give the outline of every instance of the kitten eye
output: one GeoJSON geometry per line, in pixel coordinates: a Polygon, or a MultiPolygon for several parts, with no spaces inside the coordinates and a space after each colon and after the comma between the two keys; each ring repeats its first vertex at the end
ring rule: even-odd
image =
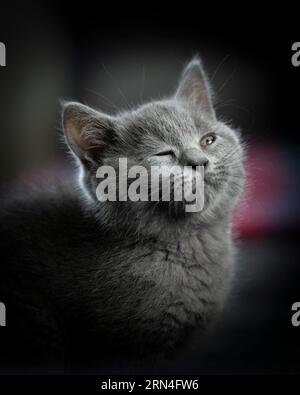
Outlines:
{"type": "Polygon", "coordinates": [[[203,147],[208,147],[206,146],[210,145],[215,142],[216,138],[216,135],[214,134],[210,134],[205,136],[201,139],[200,144],[203,147]]]}
{"type": "Polygon", "coordinates": [[[172,156],[170,157],[175,158],[175,153],[171,150],[166,150],[168,151],[163,151],[156,154],[156,156],[172,156]]]}

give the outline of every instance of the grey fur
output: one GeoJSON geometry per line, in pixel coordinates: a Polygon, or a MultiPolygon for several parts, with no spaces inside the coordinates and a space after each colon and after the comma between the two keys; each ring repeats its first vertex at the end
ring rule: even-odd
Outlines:
{"type": "MultiPolygon", "coordinates": [[[[38,280],[34,282],[59,309],[68,322],[79,323],[98,336],[118,352],[122,351],[134,355],[164,354],[187,340],[189,331],[195,329],[204,330],[225,302],[234,268],[234,251],[231,226],[232,215],[243,189],[244,182],[243,151],[239,135],[228,126],[216,119],[208,82],[198,59],[193,59],[186,69],[175,95],[165,100],[148,103],[132,111],[108,116],[77,103],[64,103],[63,122],[68,143],[79,165],[81,190],[64,192],[60,190],[41,192],[7,205],[2,223],[6,223],[4,233],[13,235],[17,248],[10,256],[19,272],[38,280]],[[200,213],[186,213],[180,207],[175,210],[173,204],[157,205],[153,202],[113,202],[99,203],[94,195],[98,181],[94,175],[99,164],[109,164],[116,167],[119,156],[128,157],[130,164],[142,164],[147,167],[165,160],[155,154],[168,149],[174,150],[176,162],[182,164],[183,152],[189,148],[198,149],[209,161],[205,171],[205,207],[200,213]],[[199,142],[206,133],[215,133],[216,141],[205,149],[200,147],[199,142]],[[78,128],[79,133],[76,138],[68,132],[70,125],[78,128]]],[[[6,235],[6,248],[11,245],[6,235]]]]}

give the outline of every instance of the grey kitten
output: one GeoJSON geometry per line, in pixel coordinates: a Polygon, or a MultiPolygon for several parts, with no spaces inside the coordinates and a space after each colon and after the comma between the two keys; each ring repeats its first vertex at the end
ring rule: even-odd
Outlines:
{"type": "Polygon", "coordinates": [[[14,282],[11,275],[2,276],[2,299],[10,301],[12,312],[20,293],[29,305],[35,305],[38,296],[38,310],[43,312],[35,315],[36,328],[41,324],[53,328],[56,348],[76,333],[87,334],[111,355],[118,354],[141,356],[165,354],[188,340],[190,332],[196,329],[203,332],[225,302],[233,272],[234,258],[231,225],[232,215],[243,189],[244,181],[243,150],[239,135],[224,123],[217,120],[212,101],[211,89],[199,59],[195,57],[185,69],[175,95],[165,100],[151,102],[131,111],[109,116],[77,103],[65,103],[63,109],[63,128],[67,142],[79,166],[79,190],[60,187],[50,191],[37,191],[24,199],[20,197],[5,205],[2,216],[2,247],[9,255],[10,268],[3,271],[10,273],[16,270],[19,284],[14,295],[11,291],[14,282]],[[186,213],[184,203],[166,202],[98,202],[95,192],[97,185],[96,170],[101,165],[110,165],[116,168],[119,157],[127,157],[130,164],[141,164],[147,168],[154,164],[204,165],[204,208],[200,213],[186,213]]]}

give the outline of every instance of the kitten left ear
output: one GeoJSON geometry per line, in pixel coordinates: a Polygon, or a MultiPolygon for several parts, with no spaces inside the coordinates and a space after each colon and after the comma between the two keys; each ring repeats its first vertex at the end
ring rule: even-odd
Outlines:
{"type": "Polygon", "coordinates": [[[192,110],[200,113],[201,111],[206,113],[206,115],[214,119],[216,117],[212,102],[212,91],[201,61],[197,56],[186,66],[183,72],[175,97],[176,99],[186,101],[190,105],[192,110]]]}
{"type": "Polygon", "coordinates": [[[114,126],[112,118],[89,107],[75,102],[68,102],[63,104],[63,111],[62,115],[63,129],[69,146],[75,155],[84,162],[89,161],[95,161],[99,159],[103,150],[108,143],[112,133],[113,126],[114,126]]]}

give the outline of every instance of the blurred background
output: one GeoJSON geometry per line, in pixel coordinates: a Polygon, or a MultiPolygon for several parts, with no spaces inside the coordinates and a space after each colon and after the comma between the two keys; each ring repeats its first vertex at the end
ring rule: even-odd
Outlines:
{"type": "Polygon", "coordinates": [[[246,6],[231,19],[219,11],[218,17],[203,10],[186,10],[179,13],[148,10],[141,16],[132,11],[106,10],[100,5],[41,4],[33,2],[29,5],[1,6],[0,41],[5,43],[7,50],[7,67],[0,68],[0,181],[2,189],[13,182],[25,181],[46,182],[54,177],[65,179],[73,176],[72,167],[61,140],[59,99],[77,100],[110,113],[137,105],[141,102],[170,95],[175,89],[182,67],[196,53],[200,53],[216,94],[216,108],[219,116],[241,129],[248,148],[248,189],[235,217],[235,227],[240,247],[235,285],[225,313],[212,334],[204,344],[195,347],[160,369],[160,373],[300,373],[300,329],[291,326],[291,305],[300,299],[300,253],[299,249],[300,201],[300,157],[299,120],[300,70],[291,65],[291,45],[299,40],[290,17],[268,18],[255,10],[252,16],[246,6]]]}

